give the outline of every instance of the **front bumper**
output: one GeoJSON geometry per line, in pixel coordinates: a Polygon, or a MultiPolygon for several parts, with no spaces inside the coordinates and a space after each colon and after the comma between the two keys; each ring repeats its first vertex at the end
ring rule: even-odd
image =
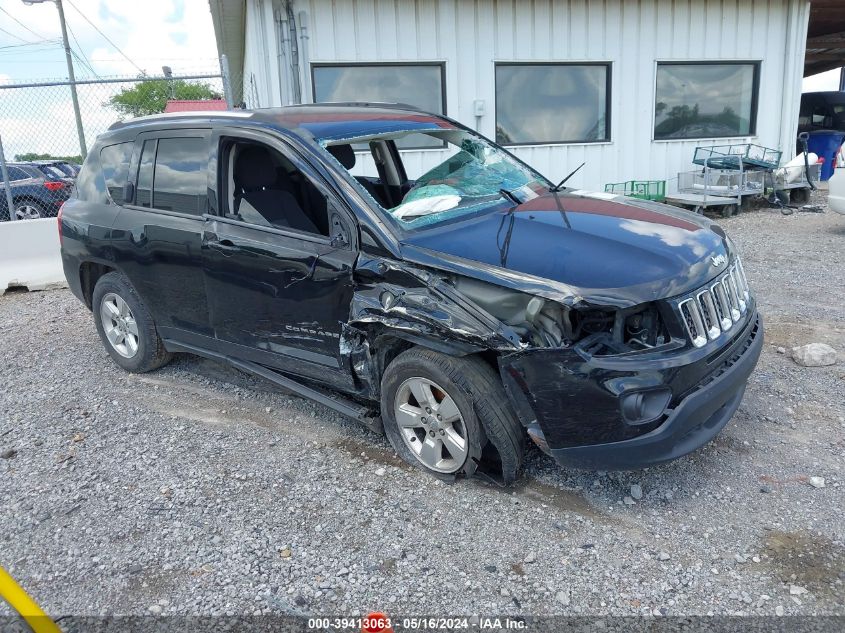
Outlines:
{"type": "Polygon", "coordinates": [[[741,332],[722,349],[690,364],[645,363],[636,371],[618,371],[596,367],[590,360],[580,362],[559,356],[555,359],[535,355],[529,363],[523,358],[503,362],[502,373],[507,391],[519,416],[536,442],[562,465],[575,468],[610,470],[630,470],[672,460],[694,451],[714,438],[728,422],[740,404],[748,378],[757,363],[763,345],[763,327],[761,319],[755,310],[750,315],[741,332]],[[630,389],[668,386],[680,395],[653,424],[636,426],[626,424],[619,411],[620,397],[630,389]],[[697,376],[695,386],[689,387],[690,375],[697,376]],[[531,370],[543,367],[543,373],[531,370]]]}

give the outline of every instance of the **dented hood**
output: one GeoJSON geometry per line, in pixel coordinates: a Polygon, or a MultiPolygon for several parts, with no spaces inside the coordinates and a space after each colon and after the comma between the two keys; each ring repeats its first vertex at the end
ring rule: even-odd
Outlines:
{"type": "Polygon", "coordinates": [[[683,294],[702,285],[726,268],[719,255],[731,258],[730,243],[721,228],[706,218],[665,205],[618,196],[569,190],[559,194],[564,213],[560,212],[552,194],[546,194],[517,206],[509,214],[507,206],[477,218],[411,234],[403,242],[403,255],[406,259],[560,300],[566,298],[626,306],[683,294]]]}

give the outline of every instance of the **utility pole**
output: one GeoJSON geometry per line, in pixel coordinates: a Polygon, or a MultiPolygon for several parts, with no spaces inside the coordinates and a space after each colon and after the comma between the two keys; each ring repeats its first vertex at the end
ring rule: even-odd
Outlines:
{"type": "Polygon", "coordinates": [[[44,2],[54,1],[58,10],[68,73],[79,143],[81,156],[84,160],[87,154],[87,149],[82,122],[76,87],[76,83],[72,59],[71,50],[68,39],[65,17],[63,9],[62,0],[23,0],[26,5],[40,4],[44,2]]]}

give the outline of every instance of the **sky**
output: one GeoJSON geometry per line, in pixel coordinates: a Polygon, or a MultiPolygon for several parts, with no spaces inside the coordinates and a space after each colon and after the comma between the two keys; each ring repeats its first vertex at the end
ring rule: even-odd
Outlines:
{"type": "MultiPolygon", "coordinates": [[[[74,53],[74,68],[77,79],[120,77],[134,78],[143,73],[161,76],[163,64],[170,66],[175,75],[220,73],[208,0],[63,0],[69,40],[74,53]]],[[[21,0],[0,0],[0,84],[64,80],[68,77],[57,8],[53,0],[28,6],[21,0]]],[[[15,154],[33,152],[75,156],[80,150],[70,92],[66,86],[0,90],[0,133],[7,159],[14,160],[15,154]]],[[[119,117],[117,112],[102,105],[116,92],[133,85],[127,84],[81,85],[77,89],[87,148],[97,136],[119,117]]],[[[208,82],[218,91],[222,86],[218,78],[208,82]]]]}
{"type": "MultiPolygon", "coordinates": [[[[209,6],[207,0],[63,0],[64,8],[71,46],[80,57],[86,58],[97,75],[138,75],[141,68],[150,74],[160,74],[162,64],[170,65],[175,72],[214,68],[217,63],[217,53],[209,6]],[[85,18],[89,20],[115,44],[110,44],[85,18]]],[[[52,1],[28,6],[21,0],[0,0],[0,81],[67,78],[67,73],[57,9],[52,1]]],[[[76,78],[93,76],[84,61],[75,60],[76,78]]]]}
{"type": "Polygon", "coordinates": [[[829,71],[808,77],[803,79],[802,92],[828,91],[835,91],[839,89],[840,75],[840,68],[829,71]]]}

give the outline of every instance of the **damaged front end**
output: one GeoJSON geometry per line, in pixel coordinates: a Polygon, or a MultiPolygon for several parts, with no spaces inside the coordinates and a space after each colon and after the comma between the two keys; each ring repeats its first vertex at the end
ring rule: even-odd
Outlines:
{"type": "Polygon", "coordinates": [[[705,346],[694,345],[688,317],[688,299],[658,300],[637,305],[611,306],[573,292],[560,301],[468,276],[380,258],[361,260],[356,270],[357,285],[349,321],[341,336],[341,349],[364,395],[378,400],[380,376],[394,355],[416,344],[454,355],[480,354],[497,366],[506,392],[516,414],[535,444],[563,464],[586,468],[619,469],[635,468],[679,457],[708,441],[725,425],[737,407],[762,345],[762,324],[746,286],[742,312],[723,331],[708,320],[718,334],[705,346]]]}
{"type": "Polygon", "coordinates": [[[522,349],[520,336],[515,330],[468,300],[445,277],[421,268],[384,258],[361,258],[355,270],[356,288],[352,298],[349,321],[343,325],[340,341],[341,357],[350,369],[361,396],[378,401],[380,394],[380,378],[385,368],[396,355],[411,346],[420,345],[452,355],[463,356],[492,350],[506,352],[522,349]]]}

